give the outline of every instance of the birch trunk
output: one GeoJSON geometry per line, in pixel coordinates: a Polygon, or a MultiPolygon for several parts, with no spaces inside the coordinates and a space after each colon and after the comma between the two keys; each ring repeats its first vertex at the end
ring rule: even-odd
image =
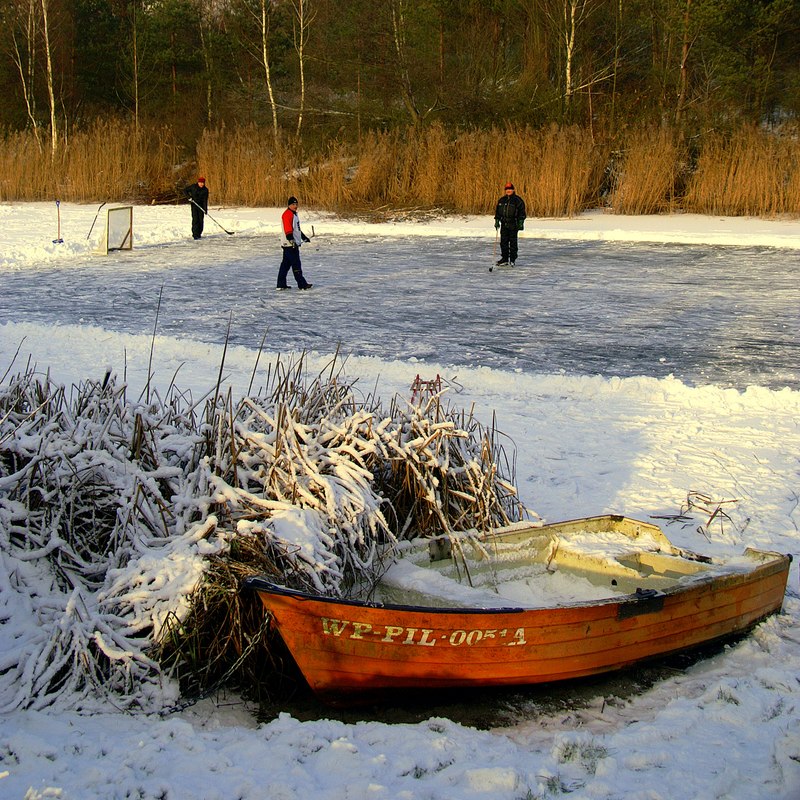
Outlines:
{"type": "Polygon", "coordinates": [[[564,34],[565,56],[565,102],[568,110],[571,106],[573,91],[573,66],[575,47],[576,21],[576,12],[577,0],[570,0],[564,4],[564,34]]]}
{"type": "Polygon", "coordinates": [[[54,84],[54,79],[52,63],[48,21],[48,0],[41,0],[43,34],[46,58],[46,77],[50,115],[51,137],[51,160],[54,160],[58,149],[58,138],[54,84]]]}
{"type": "Polygon", "coordinates": [[[391,12],[392,34],[397,59],[401,93],[404,103],[415,125],[420,121],[420,114],[413,96],[406,51],[404,8],[404,0],[391,0],[391,12]]]}
{"type": "Polygon", "coordinates": [[[675,119],[676,124],[680,123],[683,113],[686,100],[688,81],[688,59],[691,46],[689,29],[690,25],[691,0],[686,0],[686,4],[684,12],[683,25],[682,48],[681,54],[680,71],[679,92],[676,106],[675,119]]]}
{"type": "Polygon", "coordinates": [[[267,10],[267,0],[261,0],[260,5],[261,16],[260,20],[261,44],[261,59],[265,72],[265,81],[272,115],[274,140],[277,146],[279,137],[276,102],[275,101],[271,78],[271,73],[269,63],[269,16],[267,10]]]}
{"type": "Polygon", "coordinates": [[[305,48],[308,29],[314,18],[314,14],[308,10],[308,0],[293,0],[296,20],[294,42],[299,61],[300,97],[296,136],[300,138],[304,112],[306,87],[305,80],[305,48]]]}
{"type": "Polygon", "coordinates": [[[200,14],[200,22],[199,26],[205,71],[206,93],[206,101],[207,105],[206,120],[208,125],[211,126],[213,117],[212,94],[212,65],[210,47],[206,31],[206,21],[204,16],[202,7],[198,5],[198,11],[200,14]]]}
{"type": "Polygon", "coordinates": [[[22,12],[15,9],[16,18],[11,34],[12,47],[11,58],[19,74],[26,109],[26,113],[38,147],[40,151],[42,147],[39,126],[36,116],[36,103],[34,91],[36,73],[35,69],[36,49],[37,17],[35,0],[29,0],[23,22],[22,12]],[[24,32],[26,57],[24,56],[17,37],[18,28],[24,32]]]}

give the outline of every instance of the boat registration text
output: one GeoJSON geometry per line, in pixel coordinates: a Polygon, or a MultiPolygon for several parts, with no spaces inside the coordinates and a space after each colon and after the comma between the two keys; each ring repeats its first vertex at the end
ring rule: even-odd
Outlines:
{"type": "Polygon", "coordinates": [[[468,630],[456,629],[437,633],[432,629],[397,626],[374,626],[368,623],[321,617],[323,635],[353,639],[365,639],[387,643],[433,647],[440,641],[450,646],[472,646],[488,640],[497,640],[496,644],[503,644],[509,646],[526,645],[525,628],[479,629],[468,630]]]}

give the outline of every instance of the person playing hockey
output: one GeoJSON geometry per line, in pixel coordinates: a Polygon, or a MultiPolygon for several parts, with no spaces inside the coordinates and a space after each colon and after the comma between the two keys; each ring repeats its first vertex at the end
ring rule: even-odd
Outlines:
{"type": "Polygon", "coordinates": [[[185,195],[189,198],[190,202],[192,217],[192,235],[195,240],[201,238],[204,226],[204,219],[208,206],[209,191],[205,184],[205,178],[201,175],[194,184],[187,186],[184,190],[185,195]]]}
{"type": "Polygon", "coordinates": [[[514,265],[518,254],[518,232],[524,229],[524,222],[526,218],[526,210],[524,200],[516,194],[514,184],[509,182],[505,185],[504,194],[498,201],[495,213],[495,228],[500,230],[501,258],[497,262],[497,266],[514,265]]]}
{"type": "Polygon", "coordinates": [[[281,290],[288,289],[287,280],[288,271],[291,269],[299,290],[311,289],[312,285],[303,276],[300,257],[300,245],[311,240],[302,232],[297,212],[298,200],[292,195],[288,199],[287,209],[282,213],[282,223],[283,239],[282,244],[283,256],[279,270],[276,289],[281,290]]]}

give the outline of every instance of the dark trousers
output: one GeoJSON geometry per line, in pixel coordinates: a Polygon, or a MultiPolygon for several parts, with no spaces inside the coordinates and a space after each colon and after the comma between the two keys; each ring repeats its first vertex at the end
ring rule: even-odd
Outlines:
{"type": "Polygon", "coordinates": [[[516,227],[508,227],[502,225],[500,230],[501,260],[513,262],[517,260],[518,250],[518,231],[516,227]]]}
{"type": "Polygon", "coordinates": [[[192,234],[194,239],[200,238],[202,234],[204,226],[204,211],[193,204],[191,208],[192,214],[192,234]]]}
{"type": "Polygon", "coordinates": [[[290,268],[299,288],[306,288],[308,284],[303,276],[300,258],[300,249],[295,245],[294,247],[283,247],[283,256],[278,275],[277,284],[277,288],[287,288],[287,278],[290,268]]]}

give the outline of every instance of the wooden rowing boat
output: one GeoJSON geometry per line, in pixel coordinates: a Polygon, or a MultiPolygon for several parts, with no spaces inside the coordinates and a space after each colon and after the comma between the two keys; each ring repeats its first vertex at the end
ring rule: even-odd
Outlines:
{"type": "Polygon", "coordinates": [[[674,547],[656,525],[609,514],[547,525],[516,524],[481,537],[467,535],[402,543],[401,557],[390,567],[370,602],[321,597],[282,587],[260,576],[247,579],[244,584],[257,592],[312,690],[325,701],[342,702],[381,690],[534,684],[571,679],[610,671],[742,633],[770,614],[780,611],[786,587],[791,556],[751,549],[730,559],[710,558],[674,547]]]}

